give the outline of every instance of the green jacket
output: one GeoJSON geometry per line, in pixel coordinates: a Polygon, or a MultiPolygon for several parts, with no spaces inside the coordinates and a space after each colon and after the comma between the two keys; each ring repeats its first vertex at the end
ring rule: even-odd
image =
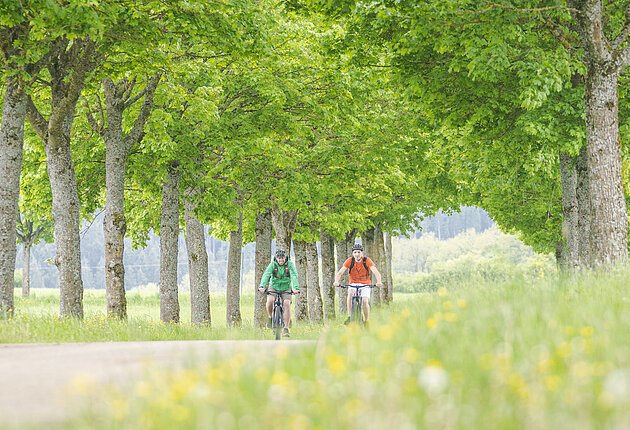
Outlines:
{"type": "Polygon", "coordinates": [[[299,291],[299,286],[297,272],[294,262],[287,260],[283,266],[279,265],[275,259],[267,266],[267,267],[262,277],[260,288],[265,288],[271,279],[271,288],[277,291],[287,291],[292,290],[299,291]],[[288,266],[289,276],[286,276],[286,269],[288,266]],[[274,271],[277,267],[276,274],[274,277],[274,271]]]}

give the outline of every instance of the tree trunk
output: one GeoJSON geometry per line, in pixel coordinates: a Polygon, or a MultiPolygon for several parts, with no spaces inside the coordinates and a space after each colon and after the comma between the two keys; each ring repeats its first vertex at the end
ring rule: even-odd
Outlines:
{"type": "Polygon", "coordinates": [[[96,67],[98,58],[94,42],[89,38],[73,40],[71,44],[67,39],[59,39],[52,48],[54,60],[46,65],[50,73],[51,89],[51,112],[48,121],[42,116],[30,99],[27,100],[27,113],[32,127],[44,142],[47,159],[47,167],[52,193],[52,210],[54,225],[54,241],[56,245],[55,263],[59,271],[60,301],[60,316],[83,317],[83,285],[81,275],[80,230],[80,204],[74,167],[71,155],[70,134],[78,99],[84,86],[87,74],[96,67]]]}
{"type": "MultiPolygon", "coordinates": [[[[335,273],[339,271],[346,259],[352,256],[352,248],[355,242],[356,228],[345,234],[345,239],[335,242],[336,250],[336,269],[335,273]]],[[[337,295],[339,306],[339,311],[340,315],[347,315],[347,306],[346,301],[347,291],[338,287],[337,295]]],[[[340,282],[343,284],[347,284],[349,280],[347,271],[342,277],[340,282]]]]}
{"type": "Polygon", "coordinates": [[[577,242],[578,264],[580,268],[588,268],[592,266],[591,223],[591,214],[590,191],[588,173],[587,152],[585,146],[577,156],[576,163],[576,180],[577,216],[577,242]]]}
{"type": "Polygon", "coordinates": [[[26,113],[26,95],[15,79],[9,78],[6,86],[0,130],[0,193],[0,315],[12,316],[14,311],[14,275],[17,251],[16,244],[16,222],[18,215],[18,204],[20,188],[20,179],[23,153],[24,131],[24,124],[26,113]]]}
{"type": "Polygon", "coordinates": [[[273,225],[276,235],[276,249],[282,249],[286,251],[288,256],[290,254],[292,237],[296,227],[298,210],[287,211],[281,210],[274,204],[271,211],[273,225]]]}
{"type": "Polygon", "coordinates": [[[143,130],[153,104],[153,95],[160,77],[156,77],[151,80],[141,94],[145,94],[145,100],[132,129],[126,136],[123,132],[123,113],[132,105],[135,100],[131,98],[134,84],[124,79],[115,84],[111,78],[104,79],[103,85],[106,102],[107,124],[105,128],[96,126],[96,122],[90,113],[87,117],[96,130],[104,130],[101,134],[106,144],[106,193],[105,214],[103,223],[105,248],[105,283],[108,315],[120,319],[127,319],[125,288],[124,249],[124,240],[126,232],[126,219],[124,211],[124,192],[125,174],[128,156],[132,146],[140,140],[143,134],[143,130]]]}
{"type": "Polygon", "coordinates": [[[564,154],[560,154],[560,164],[562,191],[563,220],[562,229],[561,257],[558,263],[559,267],[564,270],[574,270],[578,265],[578,209],[577,186],[577,175],[574,157],[564,154]]]}
{"type": "Polygon", "coordinates": [[[242,214],[239,214],[237,229],[230,233],[230,239],[227,268],[226,308],[226,320],[228,326],[240,326],[242,321],[240,309],[240,279],[242,252],[242,214]]]}
{"type": "MultiPolygon", "coordinates": [[[[378,242],[376,239],[377,231],[381,231],[372,226],[362,234],[363,243],[365,256],[369,257],[378,265],[378,242]]],[[[376,306],[380,306],[380,297],[379,288],[373,288],[371,295],[371,305],[376,306]]],[[[372,283],[374,283],[374,279],[372,279],[372,283]]]]}
{"type": "MultiPolygon", "coordinates": [[[[385,304],[387,295],[386,274],[385,252],[384,245],[384,238],[382,229],[380,224],[375,226],[374,231],[374,242],[373,251],[374,253],[372,258],[382,277],[382,281],[385,283],[385,287],[375,287],[372,293],[372,297],[377,297],[376,305],[385,304]]],[[[376,277],[372,274],[372,283],[376,285],[376,277]]]]}
{"type": "Polygon", "coordinates": [[[609,265],[626,262],[628,257],[627,242],[627,211],[623,187],[618,112],[618,76],[616,72],[606,72],[600,64],[589,64],[585,88],[589,185],[591,192],[591,242],[594,252],[593,259],[596,266],[609,265]]]}
{"type": "MultiPolygon", "coordinates": [[[[364,248],[364,255],[369,257],[373,259],[374,249],[375,233],[375,229],[376,228],[372,227],[367,230],[361,234],[362,240],[362,244],[364,248]]],[[[350,249],[350,255],[352,255],[352,251],[350,249]]]]}
{"type": "Polygon", "coordinates": [[[392,243],[392,238],[390,234],[385,233],[384,241],[385,247],[385,270],[384,277],[386,285],[386,299],[387,303],[391,303],[393,300],[393,280],[392,257],[393,248],[392,243]]]}
{"type": "Polygon", "coordinates": [[[307,256],[306,243],[302,241],[295,241],[294,244],[296,269],[298,274],[298,278],[301,282],[300,294],[295,297],[295,320],[302,321],[309,319],[308,308],[308,291],[309,285],[307,281],[307,256]]]}
{"type": "Polygon", "coordinates": [[[60,299],[60,315],[82,318],[83,314],[82,300],[83,296],[83,286],[81,274],[80,232],[80,204],[78,196],[78,190],[69,142],[69,134],[61,133],[58,127],[50,127],[51,131],[46,146],[45,144],[48,164],[48,170],[52,191],[52,203],[54,226],[54,241],[56,245],[55,263],[59,271],[60,299]]]}
{"type": "Polygon", "coordinates": [[[320,234],[322,269],[322,286],[324,305],[324,315],[327,320],[335,319],[335,289],[333,285],[335,274],[335,245],[332,238],[322,230],[320,234]]]}
{"type": "Polygon", "coordinates": [[[269,263],[271,254],[272,232],[272,228],[271,213],[269,209],[256,215],[256,228],[255,268],[255,295],[254,322],[255,326],[261,328],[265,327],[268,317],[265,307],[266,299],[266,295],[258,291],[262,278],[264,272],[269,263]]]}
{"type": "Polygon", "coordinates": [[[195,214],[196,204],[191,201],[193,197],[189,191],[184,202],[185,210],[185,218],[186,232],[185,236],[188,259],[190,286],[191,312],[191,323],[197,325],[211,325],[210,302],[208,275],[208,257],[206,249],[204,226],[197,218],[195,214]]]}
{"type": "Polygon", "coordinates": [[[323,318],[323,310],[321,292],[319,278],[319,260],[316,242],[310,242],[306,244],[307,268],[307,284],[308,312],[310,321],[320,323],[323,318]]]}
{"type": "Polygon", "coordinates": [[[24,242],[23,245],[23,258],[22,281],[22,297],[29,297],[30,293],[30,262],[32,243],[30,242],[24,242]]]}
{"type": "MultiPolygon", "coordinates": [[[[105,284],[108,316],[120,319],[127,319],[127,305],[125,291],[125,271],[123,262],[124,252],[124,239],[126,231],[126,219],[124,211],[124,192],[125,170],[127,155],[119,138],[115,142],[110,138],[105,140],[107,148],[106,153],[106,192],[105,215],[103,220],[105,257],[105,284]]],[[[112,115],[108,115],[108,120],[113,122],[112,115]]],[[[117,118],[121,122],[123,117],[117,118]]]]}
{"type": "Polygon", "coordinates": [[[180,309],[178,297],[177,271],[178,253],[179,218],[179,193],[180,171],[178,162],[171,162],[162,188],[162,208],[160,234],[160,317],[162,322],[173,323],[178,323],[180,319],[180,309]]]}
{"type": "Polygon", "coordinates": [[[608,18],[603,1],[586,1],[568,0],[575,23],[575,27],[581,39],[579,44],[584,53],[583,61],[586,68],[585,87],[585,107],[587,148],[587,165],[590,212],[588,232],[580,231],[580,237],[589,232],[590,240],[590,249],[580,250],[580,257],[589,253],[588,265],[597,267],[613,265],[618,263],[625,264],[628,256],[627,243],[627,210],[623,186],[618,110],[618,82],[620,73],[630,60],[630,49],[627,45],[627,24],[615,40],[608,40],[604,23],[608,18]]]}

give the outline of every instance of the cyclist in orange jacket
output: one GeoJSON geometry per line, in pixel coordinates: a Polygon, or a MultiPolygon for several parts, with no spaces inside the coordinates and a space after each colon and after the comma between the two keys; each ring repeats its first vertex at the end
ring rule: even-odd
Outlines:
{"type": "MultiPolygon", "coordinates": [[[[341,278],[347,269],[349,272],[349,285],[371,285],[371,273],[374,273],[377,281],[375,286],[382,287],[382,278],[380,273],[371,259],[364,256],[364,248],[360,243],[355,243],[352,249],[352,256],[346,260],[335,276],[334,287],[339,286],[341,278]]],[[[348,287],[347,304],[348,319],[343,323],[348,324],[350,320],[351,305],[352,297],[358,289],[361,296],[362,308],[365,323],[369,320],[370,308],[369,301],[371,293],[371,288],[362,288],[360,289],[348,287]]]]}

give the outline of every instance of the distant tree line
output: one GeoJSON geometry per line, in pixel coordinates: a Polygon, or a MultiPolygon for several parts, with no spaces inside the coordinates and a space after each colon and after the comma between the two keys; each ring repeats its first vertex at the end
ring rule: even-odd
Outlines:
{"type": "MultiPolygon", "coordinates": [[[[483,209],[472,207],[462,207],[459,212],[447,213],[440,212],[421,221],[418,229],[409,235],[415,237],[420,237],[427,234],[432,234],[440,240],[450,239],[470,229],[481,233],[495,224],[483,209]]],[[[151,284],[159,284],[159,237],[152,235],[145,247],[137,249],[130,249],[125,253],[126,279],[127,290],[151,284]]],[[[86,288],[104,289],[104,272],[103,237],[102,230],[97,227],[100,217],[82,233],[82,274],[86,288]]],[[[51,261],[55,253],[53,244],[40,243],[32,247],[31,268],[30,273],[31,285],[36,288],[59,288],[55,267],[51,261]]],[[[227,272],[227,255],[229,243],[209,235],[205,237],[208,256],[208,282],[212,291],[221,291],[225,289],[227,272]]],[[[253,243],[243,247],[242,275],[252,273],[255,268],[255,247],[253,243]]],[[[188,265],[184,253],[178,257],[178,282],[180,286],[188,273],[188,265]]],[[[22,276],[18,285],[22,287],[25,271],[24,260],[18,260],[16,267],[21,270],[22,276]]],[[[186,243],[182,234],[179,239],[179,247],[184,248],[186,243]]],[[[22,251],[22,246],[18,249],[22,251]]]]}

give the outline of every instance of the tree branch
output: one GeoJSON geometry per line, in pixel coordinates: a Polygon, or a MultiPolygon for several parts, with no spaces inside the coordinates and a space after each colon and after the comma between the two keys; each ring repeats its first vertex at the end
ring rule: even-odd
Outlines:
{"type": "MultiPolygon", "coordinates": [[[[93,112],[88,101],[86,100],[84,104],[86,111],[86,116],[87,120],[90,125],[90,126],[94,132],[100,135],[102,135],[103,131],[103,124],[102,122],[99,124],[94,117],[93,112]]],[[[99,101],[100,103],[100,98],[99,101]]]]}
{"type": "Polygon", "coordinates": [[[47,140],[47,136],[48,122],[39,111],[32,100],[31,96],[27,96],[27,117],[32,127],[35,132],[44,142],[47,140]]]}
{"type": "Polygon", "coordinates": [[[478,14],[485,13],[493,9],[503,9],[515,11],[520,12],[542,12],[554,10],[570,10],[573,8],[562,6],[551,6],[535,8],[520,8],[508,5],[496,3],[490,3],[485,9],[473,11],[464,11],[467,13],[474,14],[478,14]]]}
{"type": "Polygon", "coordinates": [[[578,25],[578,31],[582,37],[582,44],[588,55],[592,61],[601,62],[609,62],[612,58],[612,54],[609,41],[604,33],[604,29],[602,4],[601,0],[585,0],[580,2],[573,0],[568,3],[575,5],[577,9],[573,15],[578,25]]]}
{"type": "MultiPolygon", "coordinates": [[[[65,62],[63,69],[64,73],[68,69],[72,70],[71,76],[63,94],[54,109],[50,119],[51,126],[61,126],[67,117],[74,109],[77,101],[84,86],[85,75],[93,68],[96,61],[96,51],[94,42],[88,39],[82,39],[73,43],[66,55],[69,57],[65,62]]],[[[53,80],[58,80],[56,85],[61,86],[65,84],[62,81],[66,80],[67,75],[56,75],[53,80]]]]}
{"type": "Polygon", "coordinates": [[[618,52],[618,53],[615,58],[615,65],[617,69],[618,72],[621,72],[626,65],[627,67],[630,63],[630,46],[628,46],[623,50],[618,52]]]}
{"type": "Polygon", "coordinates": [[[150,115],[153,105],[153,98],[161,77],[161,73],[158,73],[152,77],[144,90],[144,101],[137,118],[136,119],[133,127],[129,134],[125,137],[124,141],[126,148],[130,148],[134,144],[140,141],[144,133],[144,127],[150,115]]]}
{"type": "Polygon", "coordinates": [[[630,32],[630,4],[626,5],[625,18],[625,24],[619,35],[615,39],[612,44],[614,50],[618,49],[626,40],[630,32]]]}

